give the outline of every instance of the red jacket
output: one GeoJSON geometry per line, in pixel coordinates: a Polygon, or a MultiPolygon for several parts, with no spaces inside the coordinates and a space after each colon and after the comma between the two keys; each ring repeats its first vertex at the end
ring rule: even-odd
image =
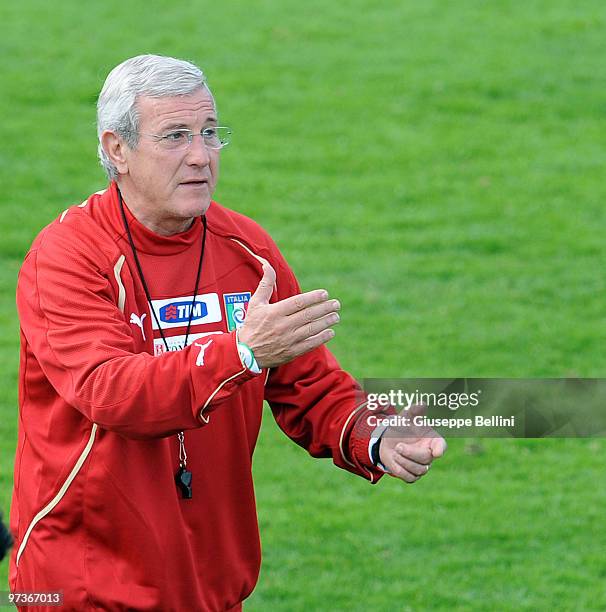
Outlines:
{"type": "Polygon", "coordinates": [[[286,434],[316,457],[332,457],[335,464],[375,482],[383,472],[369,465],[367,412],[358,386],[324,346],[275,369],[255,375],[243,366],[236,348],[234,308],[242,308],[262,277],[261,260],[266,258],[277,271],[277,287],[272,299],[279,300],[300,292],[296,279],[268,234],[252,221],[213,202],[207,213],[208,231],[198,300],[193,315],[189,346],[181,350],[194,287],[203,226],[198,220],[184,233],[169,237],[158,236],[127,214],[148,287],[171,350],[164,349],[135,266],[119,212],[115,183],[104,192],[95,194],[79,206],[71,207],[39,234],[26,257],[19,276],[17,300],[21,326],[20,413],[11,522],[16,541],[11,559],[10,584],[12,591],[63,591],[66,610],[226,610],[239,605],[254,589],[260,565],[260,548],[251,471],[252,457],[259,430],[264,399],[268,401],[277,422],[286,434]],[[184,429],[189,468],[193,474],[193,498],[187,501],[179,495],[174,480],[179,454],[176,433],[184,429]]]}

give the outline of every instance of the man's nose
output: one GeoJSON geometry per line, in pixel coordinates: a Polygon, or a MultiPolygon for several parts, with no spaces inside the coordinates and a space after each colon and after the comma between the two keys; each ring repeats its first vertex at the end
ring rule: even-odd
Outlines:
{"type": "Polygon", "coordinates": [[[204,141],[204,137],[200,134],[192,134],[192,143],[188,145],[186,160],[191,165],[197,165],[204,166],[209,164],[210,160],[210,152],[204,141]]]}

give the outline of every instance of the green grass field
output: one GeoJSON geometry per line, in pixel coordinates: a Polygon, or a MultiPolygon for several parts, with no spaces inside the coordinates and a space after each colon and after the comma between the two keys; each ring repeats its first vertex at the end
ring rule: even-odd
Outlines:
{"type": "MultiPolygon", "coordinates": [[[[603,2],[559,0],[437,2],[256,2],[92,2],[25,0],[0,4],[1,115],[0,172],[2,195],[0,301],[0,509],[9,510],[17,420],[18,323],[13,301],[18,265],[37,232],[64,209],[105,185],[96,160],[94,101],[108,70],[127,57],[150,51],[192,59],[205,69],[224,123],[234,128],[233,145],[224,151],[217,200],[258,220],[275,237],[306,290],[323,285],[343,302],[342,322],[331,348],[346,368],[359,377],[517,377],[606,376],[606,325],[604,255],[606,202],[604,123],[606,104],[604,71],[606,12],[603,2]]],[[[457,439],[427,479],[411,487],[386,478],[375,488],[323,461],[314,461],[277,431],[268,411],[256,456],[255,473],[264,557],[260,580],[246,610],[606,610],[606,445],[604,440],[488,440],[475,444],[457,439]]],[[[7,561],[0,564],[0,591],[6,586],[7,561]]]]}

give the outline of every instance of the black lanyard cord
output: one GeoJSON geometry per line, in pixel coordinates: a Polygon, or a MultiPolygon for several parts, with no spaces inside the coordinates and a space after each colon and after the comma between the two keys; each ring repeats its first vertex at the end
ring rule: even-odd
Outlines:
{"type": "MultiPolygon", "coordinates": [[[[122,218],[138,273],[151,311],[167,351],[169,351],[168,344],[163,330],[161,326],[148,289],[132,236],[125,212],[124,205],[120,190],[118,189],[119,202],[122,218]]],[[[207,229],[207,221],[204,214],[201,218],[204,229],[203,235],[193,296],[188,319],[187,329],[183,346],[186,347],[189,336],[194,309],[200,281],[205,248],[207,229]]]]}
{"type": "MultiPolygon", "coordinates": [[[[118,189],[119,202],[122,218],[137,270],[151,311],[167,351],[169,353],[169,347],[152,301],[134,243],[126,215],[123,201],[120,190],[118,189]]],[[[179,448],[179,462],[180,466],[175,476],[175,481],[184,499],[192,499],[192,474],[187,468],[187,456],[185,448],[184,434],[181,430],[178,434],[179,448]]],[[[198,292],[204,255],[207,231],[207,224],[206,215],[201,216],[203,227],[203,234],[194,291],[188,319],[187,329],[183,346],[187,346],[196,299],[198,292]]]]}

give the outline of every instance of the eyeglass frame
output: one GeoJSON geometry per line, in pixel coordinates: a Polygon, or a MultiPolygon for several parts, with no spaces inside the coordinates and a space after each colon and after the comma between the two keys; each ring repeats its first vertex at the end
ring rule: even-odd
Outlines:
{"type": "Polygon", "coordinates": [[[169,135],[177,132],[185,135],[188,144],[182,149],[173,149],[173,151],[185,150],[192,145],[194,136],[199,135],[201,136],[206,147],[213,150],[220,150],[229,145],[230,141],[223,143],[218,147],[213,147],[208,145],[205,140],[204,133],[205,130],[219,130],[217,129],[227,130],[227,137],[229,138],[232,134],[231,128],[224,126],[208,126],[200,132],[196,132],[187,128],[178,128],[170,130],[165,135],[146,133],[139,133],[142,135],[155,138],[157,142],[160,142],[167,139],[169,135]]]}

